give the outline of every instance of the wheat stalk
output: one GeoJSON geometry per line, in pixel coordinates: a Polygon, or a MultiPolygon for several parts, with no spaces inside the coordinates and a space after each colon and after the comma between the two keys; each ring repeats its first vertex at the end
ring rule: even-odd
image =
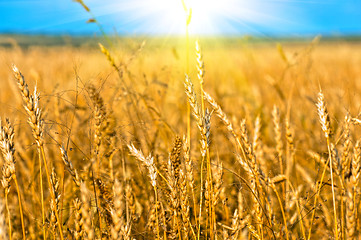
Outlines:
{"type": "MultiPolygon", "coordinates": [[[[43,231],[43,238],[46,239],[45,226],[45,213],[43,200],[44,198],[43,193],[42,172],[42,168],[41,159],[43,160],[46,176],[49,186],[51,186],[51,182],[46,159],[45,156],[43,136],[44,131],[43,126],[42,112],[40,108],[39,103],[40,96],[35,86],[33,95],[29,94],[28,86],[25,81],[24,77],[15,65],[13,65],[13,71],[23,98],[25,104],[24,107],[28,115],[28,122],[32,129],[32,132],[37,144],[39,153],[39,159],[40,181],[41,193],[42,209],[43,231]]],[[[55,213],[58,225],[60,237],[63,240],[62,224],[60,222],[58,211],[55,211],[55,213]]],[[[50,191],[51,195],[53,201],[56,202],[55,195],[54,191],[50,191]]]]}
{"type": "MultiPolygon", "coordinates": [[[[336,240],[338,239],[338,229],[336,203],[334,187],[333,176],[333,168],[331,148],[330,140],[331,132],[331,125],[328,111],[326,105],[323,93],[320,91],[318,95],[318,101],[316,105],[317,107],[319,118],[320,124],[321,122],[321,127],[327,141],[327,143],[329,155],[328,161],[330,170],[331,177],[332,193],[333,198],[334,218],[334,226],[335,236],[336,240]]],[[[311,223],[311,225],[309,231],[308,239],[310,239],[311,235],[312,225],[314,218],[316,206],[320,192],[322,187],[323,179],[325,175],[325,171],[327,167],[327,164],[326,164],[322,173],[321,177],[320,182],[318,185],[317,191],[314,202],[314,208],[312,212],[311,223]]]]}
{"type": "MultiPolygon", "coordinates": [[[[24,239],[26,238],[25,231],[24,216],[23,218],[22,200],[16,174],[15,165],[15,159],[14,155],[15,151],[14,142],[14,129],[9,120],[7,119],[4,127],[0,118],[0,148],[3,156],[5,160],[5,163],[2,170],[3,176],[2,184],[5,190],[6,206],[8,206],[8,196],[10,189],[10,183],[13,178],[14,180],[18,196],[19,205],[19,209],[20,213],[23,238],[24,239]]],[[[8,215],[9,221],[9,235],[12,239],[11,231],[10,214],[8,207],[7,208],[8,215]]]]}

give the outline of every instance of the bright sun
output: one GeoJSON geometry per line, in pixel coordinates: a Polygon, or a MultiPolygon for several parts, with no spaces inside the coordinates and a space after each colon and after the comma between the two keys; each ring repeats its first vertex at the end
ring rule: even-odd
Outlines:
{"type": "Polygon", "coordinates": [[[217,0],[184,0],[184,4],[183,6],[182,0],[152,0],[153,5],[153,9],[162,14],[158,16],[160,24],[165,24],[171,27],[170,32],[184,32],[185,27],[186,23],[187,14],[184,8],[184,6],[192,11],[192,15],[191,20],[189,26],[189,30],[191,34],[200,33],[215,32],[217,18],[218,19],[221,15],[225,14],[225,6],[231,6],[231,0],[225,0],[221,1],[217,0]]]}

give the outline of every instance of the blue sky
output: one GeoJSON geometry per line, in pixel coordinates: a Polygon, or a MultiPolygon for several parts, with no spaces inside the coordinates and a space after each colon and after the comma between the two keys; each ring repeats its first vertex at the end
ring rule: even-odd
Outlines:
{"type": "MultiPolygon", "coordinates": [[[[202,1],[203,9],[197,9],[195,3],[190,29],[191,33],[195,34],[236,35],[241,34],[262,35],[288,35],[292,36],[321,34],[326,35],[338,35],[361,34],[361,0],[355,0],[251,0],[208,0],[207,5],[202,1]]],[[[86,24],[86,20],[92,17],[79,4],[70,0],[0,0],[0,33],[25,33],[30,34],[34,33],[65,34],[92,34],[100,32],[95,24],[86,24]]],[[[181,0],[84,0],[107,32],[136,35],[147,34],[182,34],[185,30],[181,0]]]]}

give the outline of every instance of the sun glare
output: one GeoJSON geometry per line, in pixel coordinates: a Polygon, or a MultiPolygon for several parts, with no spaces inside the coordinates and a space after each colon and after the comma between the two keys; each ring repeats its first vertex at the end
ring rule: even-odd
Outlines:
{"type": "Polygon", "coordinates": [[[222,14],[222,9],[224,9],[224,5],[229,5],[229,1],[225,0],[221,1],[217,0],[190,0],[188,3],[192,11],[192,18],[190,26],[190,31],[195,33],[198,32],[214,32],[216,27],[215,23],[217,18],[222,14]]]}
{"type": "Polygon", "coordinates": [[[191,19],[188,30],[191,35],[217,34],[238,33],[244,29],[249,30],[252,28],[252,24],[261,25],[265,23],[277,22],[277,12],[272,5],[262,3],[258,0],[253,1],[243,0],[154,0],[114,0],[114,5],[104,8],[104,14],[114,13],[119,15],[119,22],[134,26],[134,31],[146,29],[146,33],[157,34],[183,34],[186,32],[187,10],[191,9],[191,19]],[[121,15],[118,9],[122,9],[121,15]],[[245,27],[241,30],[239,26],[245,27]],[[265,8],[268,12],[264,12],[265,8]]]}
{"type": "MultiPolygon", "coordinates": [[[[192,14],[191,19],[189,26],[189,30],[191,34],[204,33],[212,33],[216,32],[217,25],[216,22],[218,18],[222,15],[226,15],[226,7],[231,7],[231,0],[225,0],[221,1],[217,0],[184,0],[184,4],[187,9],[191,9],[192,14]]],[[[160,24],[165,24],[171,27],[170,32],[176,32],[181,33],[185,31],[185,28],[187,16],[187,12],[183,5],[182,0],[153,0],[153,9],[157,9],[157,12],[161,13],[161,15],[156,17],[158,17],[161,19],[160,24]]]]}

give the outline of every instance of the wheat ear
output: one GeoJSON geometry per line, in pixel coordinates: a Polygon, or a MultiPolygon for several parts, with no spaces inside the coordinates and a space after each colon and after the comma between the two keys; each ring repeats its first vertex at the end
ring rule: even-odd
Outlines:
{"type": "Polygon", "coordinates": [[[346,215],[346,234],[349,239],[355,239],[356,235],[357,225],[357,211],[358,209],[356,205],[356,199],[357,191],[359,183],[361,171],[361,145],[360,141],[357,141],[354,148],[354,152],[352,160],[352,164],[351,173],[352,173],[350,181],[348,185],[347,192],[346,215]]]}
{"type": "Polygon", "coordinates": [[[85,183],[81,183],[80,186],[81,197],[82,207],[81,206],[82,212],[83,223],[84,235],[84,239],[87,240],[93,240],[94,238],[94,231],[92,225],[92,218],[90,200],[91,200],[89,191],[86,186],[85,183]]]}
{"type": "Polygon", "coordinates": [[[82,208],[82,204],[81,202],[77,197],[74,201],[75,214],[74,212],[75,218],[74,220],[75,224],[75,229],[74,236],[76,240],[81,240],[83,237],[83,223],[82,208]]]}

